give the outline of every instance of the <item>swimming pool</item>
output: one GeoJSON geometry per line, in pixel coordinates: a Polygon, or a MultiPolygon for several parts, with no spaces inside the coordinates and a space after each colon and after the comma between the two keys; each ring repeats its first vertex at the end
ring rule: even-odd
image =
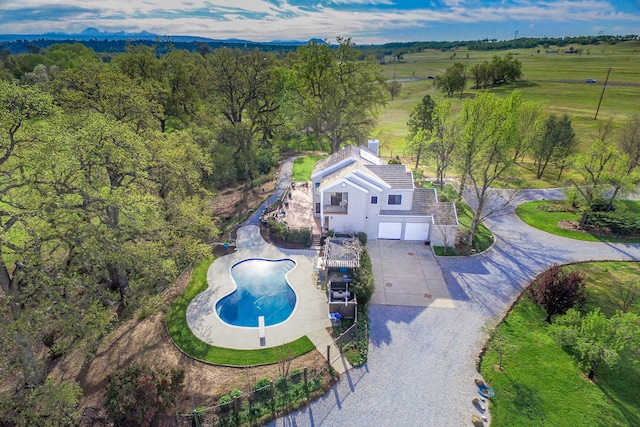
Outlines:
{"type": "Polygon", "coordinates": [[[290,259],[271,260],[255,258],[251,258],[236,263],[231,268],[231,275],[236,285],[236,290],[222,298],[215,305],[216,314],[226,323],[237,326],[252,327],[258,327],[258,316],[264,316],[266,326],[274,325],[282,322],[290,316],[296,306],[297,298],[295,293],[286,280],[286,274],[296,266],[295,262],[290,259]]]}

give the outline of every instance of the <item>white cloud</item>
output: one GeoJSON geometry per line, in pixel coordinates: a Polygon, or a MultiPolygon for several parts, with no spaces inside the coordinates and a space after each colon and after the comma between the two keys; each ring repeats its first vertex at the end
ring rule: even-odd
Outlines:
{"type": "Polygon", "coordinates": [[[445,0],[449,7],[439,9],[427,8],[410,10],[376,9],[375,4],[391,5],[392,0],[334,0],[328,5],[307,9],[297,7],[283,0],[275,4],[265,0],[207,0],[147,0],[143,1],[117,0],[57,1],[53,3],[40,0],[2,1],[2,10],[16,10],[30,8],[58,7],[62,10],[72,7],[83,7],[87,13],[70,10],[69,15],[61,15],[49,21],[0,21],[4,33],[40,33],[46,31],[80,31],[90,26],[109,31],[150,31],[158,34],[195,35],[216,38],[234,37],[262,41],[277,39],[292,39],[305,40],[314,36],[334,40],[337,35],[352,36],[358,43],[378,43],[393,40],[394,32],[415,29],[416,33],[436,24],[463,24],[525,22],[531,27],[557,22],[580,22],[602,25],[606,22],[621,26],[620,21],[640,22],[640,16],[618,12],[610,2],[605,0],[573,0],[545,1],[519,0],[515,3],[506,2],[490,4],[457,0],[445,0]],[[339,5],[362,5],[356,13],[353,8],[341,10],[339,5]],[[261,16],[260,20],[248,18],[253,15],[261,16]]]}
{"type": "Polygon", "coordinates": [[[342,5],[393,5],[394,3],[390,0],[331,0],[327,3],[331,4],[342,5]]]}

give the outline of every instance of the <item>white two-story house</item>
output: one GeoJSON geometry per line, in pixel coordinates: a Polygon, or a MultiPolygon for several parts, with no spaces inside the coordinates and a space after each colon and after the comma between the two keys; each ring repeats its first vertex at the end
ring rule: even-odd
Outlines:
{"type": "Polygon", "coordinates": [[[416,188],[411,172],[403,165],[385,164],[378,156],[378,141],[369,141],[369,147],[348,146],[316,163],[311,178],[312,182],[315,211],[314,216],[319,217],[323,232],[330,230],[336,233],[366,233],[369,239],[388,239],[424,241],[436,246],[453,246],[456,240],[458,221],[454,203],[439,203],[435,189],[416,188]]]}

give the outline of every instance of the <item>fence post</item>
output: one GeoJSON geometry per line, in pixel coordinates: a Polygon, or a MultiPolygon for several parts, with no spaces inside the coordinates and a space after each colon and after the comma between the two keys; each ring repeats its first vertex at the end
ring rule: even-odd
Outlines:
{"type": "Polygon", "coordinates": [[[304,384],[307,401],[308,403],[309,401],[309,397],[308,378],[308,370],[306,366],[304,368],[304,384]]]}
{"type": "Polygon", "coordinates": [[[233,400],[234,413],[235,425],[238,426],[240,417],[239,415],[240,403],[239,405],[241,397],[235,396],[233,400]]]}
{"type": "Polygon", "coordinates": [[[270,388],[271,402],[272,416],[274,421],[275,419],[275,409],[276,403],[274,399],[275,392],[274,388],[274,384],[273,380],[270,380],[270,388]]]}

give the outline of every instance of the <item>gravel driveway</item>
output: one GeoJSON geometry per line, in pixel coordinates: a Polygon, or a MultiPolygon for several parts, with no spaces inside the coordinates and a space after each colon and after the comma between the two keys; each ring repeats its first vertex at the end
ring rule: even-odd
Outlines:
{"type": "MultiPolygon", "coordinates": [[[[510,210],[485,222],[497,238],[492,248],[478,256],[454,258],[438,258],[449,292],[455,303],[455,309],[431,307],[425,308],[374,305],[370,306],[371,327],[369,360],[366,366],[346,372],[326,396],[312,403],[309,407],[278,420],[272,426],[436,426],[441,427],[470,425],[471,416],[477,412],[470,401],[477,393],[472,379],[479,377],[475,369],[475,360],[484,340],[479,328],[489,319],[499,318],[512,303],[532,277],[553,263],[587,260],[640,260],[640,245],[599,243],[576,241],[549,234],[527,226],[510,210]]],[[[518,194],[518,203],[530,200],[562,198],[560,190],[528,190],[518,194]]]]}

